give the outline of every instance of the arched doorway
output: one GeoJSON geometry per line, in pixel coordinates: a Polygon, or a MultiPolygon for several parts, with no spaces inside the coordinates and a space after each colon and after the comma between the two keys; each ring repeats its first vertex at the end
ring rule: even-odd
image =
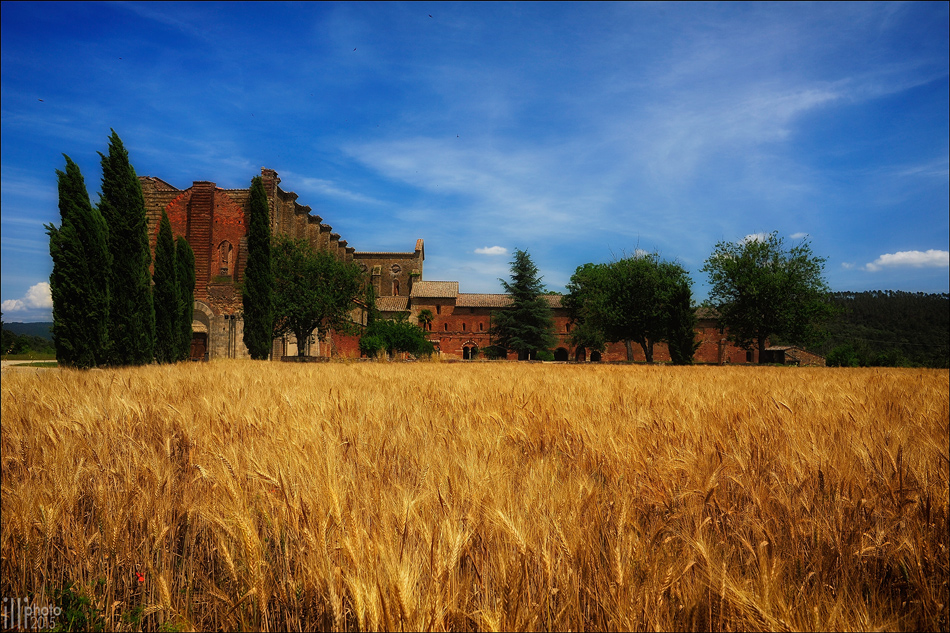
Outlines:
{"type": "Polygon", "coordinates": [[[601,353],[596,351],[592,351],[590,357],[591,362],[600,362],[601,360],[601,353]]]}
{"type": "Polygon", "coordinates": [[[201,361],[208,360],[210,356],[210,344],[209,337],[211,321],[213,314],[209,306],[200,301],[195,301],[193,308],[192,337],[190,356],[190,360],[195,361],[201,361]]]}
{"type": "Polygon", "coordinates": [[[554,361],[566,362],[569,358],[569,354],[567,349],[563,347],[560,347],[555,350],[554,355],[554,361]]]}
{"type": "Polygon", "coordinates": [[[587,358],[587,352],[585,347],[581,346],[575,350],[575,362],[586,362],[587,358]]]}

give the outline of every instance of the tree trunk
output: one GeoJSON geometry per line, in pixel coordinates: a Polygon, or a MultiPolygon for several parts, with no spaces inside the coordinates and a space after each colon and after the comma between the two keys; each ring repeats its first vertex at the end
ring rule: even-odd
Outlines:
{"type": "Polygon", "coordinates": [[[646,362],[649,364],[654,364],[653,352],[654,342],[649,339],[643,339],[639,342],[644,352],[646,362]]]}
{"type": "Polygon", "coordinates": [[[625,339],[624,342],[626,350],[627,358],[627,362],[634,362],[634,355],[632,345],[632,341],[629,339],[625,339]]]}
{"type": "Polygon", "coordinates": [[[297,355],[300,359],[306,356],[307,345],[307,341],[309,337],[309,333],[306,334],[302,331],[295,331],[295,335],[297,340],[297,355]]]}

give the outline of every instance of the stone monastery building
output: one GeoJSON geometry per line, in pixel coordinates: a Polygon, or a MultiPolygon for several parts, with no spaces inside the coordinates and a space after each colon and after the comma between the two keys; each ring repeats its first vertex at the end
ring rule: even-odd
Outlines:
{"type": "MultiPolygon", "coordinates": [[[[151,249],[154,254],[162,211],[167,211],[174,236],[185,236],[195,253],[196,279],[192,350],[192,359],[249,358],[243,339],[242,303],[240,289],[247,257],[247,233],[249,221],[245,214],[251,190],[217,188],[214,182],[196,181],[188,189],[180,190],[157,177],[140,177],[148,216],[151,249]]],[[[427,281],[423,276],[424,244],[421,238],[406,252],[359,252],[307,207],[297,203],[297,194],[280,189],[276,171],[265,168],[260,172],[270,206],[271,233],[306,239],[317,249],[330,251],[346,262],[355,262],[370,277],[377,294],[377,306],[385,318],[406,312],[415,324],[421,311],[428,309],[434,318],[427,328],[429,338],[443,357],[462,359],[478,358],[478,351],[488,346],[493,313],[508,306],[511,298],[505,294],[477,294],[460,292],[457,281],[427,281]]],[[[699,313],[697,335],[702,344],[694,357],[698,363],[743,363],[756,361],[754,355],[727,342],[711,314],[699,313]]],[[[559,345],[554,351],[556,360],[597,361],[627,360],[623,343],[611,344],[603,354],[572,347],[569,341],[571,322],[559,295],[549,295],[559,345]]],[[[359,357],[358,338],[332,333],[327,340],[304,342],[311,356],[359,357]]],[[[274,341],[272,358],[297,354],[297,343],[292,336],[274,341]]],[[[665,344],[657,344],[653,355],[658,362],[670,360],[665,344]]],[[[642,349],[634,345],[637,360],[643,360],[642,349]]],[[[355,308],[353,318],[358,322],[361,311],[355,308]]]]}

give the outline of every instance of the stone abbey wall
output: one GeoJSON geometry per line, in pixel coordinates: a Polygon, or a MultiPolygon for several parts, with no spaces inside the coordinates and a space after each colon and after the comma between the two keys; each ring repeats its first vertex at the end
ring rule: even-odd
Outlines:
{"type": "MultiPolygon", "coordinates": [[[[154,255],[162,212],[167,212],[174,236],[185,236],[194,251],[196,272],[194,338],[192,352],[194,358],[250,357],[243,342],[242,298],[240,290],[247,258],[247,233],[249,222],[246,212],[250,189],[223,189],[208,181],[195,181],[187,189],[179,189],[158,178],[145,176],[140,177],[149,225],[150,246],[154,255]]],[[[281,190],[276,170],[263,168],[261,175],[269,203],[272,233],[306,240],[317,249],[331,252],[344,261],[355,262],[372,274],[378,297],[409,293],[413,280],[422,276],[424,253],[423,241],[418,239],[413,250],[402,253],[359,253],[307,206],[297,203],[297,193],[281,190]]],[[[358,355],[358,345],[348,337],[332,337],[328,342],[314,342],[313,351],[322,355],[358,355]]],[[[275,340],[274,356],[296,352],[296,341],[275,340]]]]}
{"type": "MultiPolygon", "coordinates": [[[[297,203],[298,194],[279,188],[280,180],[275,170],[263,168],[261,174],[269,205],[272,233],[306,240],[317,249],[331,252],[344,261],[355,263],[365,272],[377,293],[377,307],[387,316],[406,313],[414,323],[424,309],[434,316],[427,335],[444,357],[463,359],[478,357],[478,351],[488,346],[493,311],[506,308],[511,298],[504,294],[460,293],[458,282],[423,280],[424,242],[419,238],[410,252],[358,252],[307,206],[297,203]]],[[[193,358],[249,358],[243,339],[242,300],[240,290],[247,258],[247,242],[249,189],[223,189],[208,181],[195,181],[187,189],[179,189],[156,177],[140,177],[148,216],[151,248],[154,254],[162,211],[168,214],[174,236],[185,236],[195,253],[196,277],[193,358]]],[[[555,353],[558,360],[587,361],[620,361],[628,359],[623,343],[612,344],[601,354],[570,345],[570,317],[557,295],[549,295],[558,343],[555,353]]],[[[697,363],[753,363],[754,356],[726,341],[711,315],[700,312],[697,333],[701,344],[695,356],[697,363]]],[[[358,337],[331,333],[325,341],[314,340],[303,342],[311,356],[359,357],[358,337]]],[[[274,341],[272,358],[296,354],[298,345],[292,336],[274,341]]],[[[656,344],[655,361],[670,360],[665,344],[656,344]]],[[[633,346],[635,360],[645,360],[640,346],[633,346]]],[[[360,321],[360,310],[354,309],[353,320],[360,321]]]]}

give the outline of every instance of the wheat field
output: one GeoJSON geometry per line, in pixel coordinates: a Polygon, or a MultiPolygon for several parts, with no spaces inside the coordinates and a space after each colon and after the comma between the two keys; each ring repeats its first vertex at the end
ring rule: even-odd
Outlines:
{"type": "Polygon", "coordinates": [[[223,361],[95,371],[2,372],[2,594],[50,601],[67,585],[89,600],[87,608],[104,630],[937,630],[948,630],[948,474],[948,374],[947,370],[555,365],[515,363],[333,363],[313,365],[223,361]]]}

